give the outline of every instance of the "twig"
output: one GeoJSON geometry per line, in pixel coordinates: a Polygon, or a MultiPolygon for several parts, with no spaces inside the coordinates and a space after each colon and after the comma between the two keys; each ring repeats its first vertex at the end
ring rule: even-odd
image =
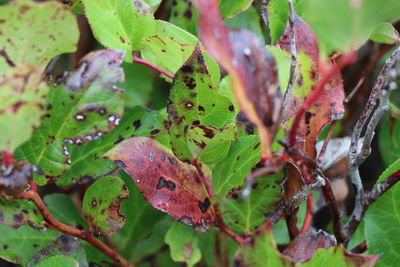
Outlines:
{"type": "Polygon", "coordinates": [[[293,92],[294,84],[296,80],[296,73],[297,57],[296,36],[294,26],[295,20],[295,16],[296,14],[293,5],[292,0],[288,0],[290,14],[289,12],[289,18],[288,23],[289,21],[290,37],[290,42],[291,62],[289,80],[286,91],[284,96],[282,108],[284,109],[288,109],[290,108],[289,101],[291,100],[293,92]]]}
{"type": "Polygon", "coordinates": [[[345,226],[345,234],[348,239],[354,232],[361,221],[361,219],[367,210],[370,205],[374,203],[377,199],[391,188],[395,184],[400,181],[400,171],[397,171],[390,176],[382,182],[377,185],[374,189],[369,192],[364,194],[364,198],[362,200],[360,209],[355,215],[354,211],[349,220],[345,226]]]}
{"type": "Polygon", "coordinates": [[[317,160],[318,164],[319,164],[323,161],[324,155],[326,151],[328,145],[334,131],[336,125],[338,121],[336,119],[330,126],[330,128],[328,132],[327,136],[324,141],[323,145],[320,151],[319,156],[317,160]]]}
{"type": "Polygon", "coordinates": [[[57,220],[51,215],[46,206],[37,192],[33,191],[29,191],[20,194],[14,197],[16,199],[24,199],[29,200],[35,203],[43,217],[48,228],[50,228],[68,235],[76,237],[86,241],[98,249],[102,252],[107,256],[123,266],[135,267],[134,265],[124,258],[122,256],[95,237],[88,231],[81,230],[68,226],[57,220]]]}
{"type": "Polygon", "coordinates": [[[365,80],[365,76],[362,76],[355,87],[349,95],[344,99],[343,104],[346,105],[347,105],[354,96],[356,94],[363,84],[365,80]]]}
{"type": "Polygon", "coordinates": [[[326,70],[322,71],[322,77],[319,81],[315,88],[303,103],[299,109],[294,119],[289,135],[288,145],[290,149],[295,146],[296,142],[296,135],[299,128],[300,121],[305,113],[309,108],[318,98],[322,93],[326,84],[327,84],[334,74],[335,74],[339,71],[345,66],[352,63],[356,57],[353,51],[349,53],[344,55],[337,64],[330,65],[326,70]]]}
{"type": "Polygon", "coordinates": [[[309,229],[312,222],[313,216],[313,211],[312,213],[313,207],[313,201],[312,194],[311,190],[308,194],[307,201],[307,206],[306,213],[301,231],[299,232],[307,232],[309,229]]]}
{"type": "Polygon", "coordinates": [[[297,226],[297,219],[298,207],[297,206],[290,214],[286,214],[285,219],[286,219],[286,223],[290,239],[293,240],[300,232],[300,231],[297,226]]]}
{"type": "Polygon", "coordinates": [[[172,79],[174,79],[174,75],[163,69],[157,66],[152,63],[147,61],[140,58],[135,55],[134,51],[132,52],[133,62],[134,62],[145,65],[146,66],[159,72],[163,74],[169,78],[172,79]]]}
{"type": "Polygon", "coordinates": [[[261,5],[261,16],[265,25],[268,27],[269,27],[269,23],[268,18],[266,5],[267,7],[269,0],[262,0],[261,5]]]}

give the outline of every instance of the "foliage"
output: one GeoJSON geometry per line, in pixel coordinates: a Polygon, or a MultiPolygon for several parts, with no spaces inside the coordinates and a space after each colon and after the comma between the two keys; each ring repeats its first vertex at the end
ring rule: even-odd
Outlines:
{"type": "Polygon", "coordinates": [[[393,266],[399,261],[400,186],[400,155],[398,94],[395,90],[400,77],[399,21],[400,5],[398,0],[331,1],[309,0],[169,0],[64,0],[60,1],[0,0],[0,193],[0,259],[25,266],[192,266],[393,266]],[[362,164],[372,151],[374,157],[382,156],[383,163],[362,164]],[[350,88],[362,86],[353,99],[350,88]],[[379,132],[377,144],[371,142],[376,128],[379,132]]]}

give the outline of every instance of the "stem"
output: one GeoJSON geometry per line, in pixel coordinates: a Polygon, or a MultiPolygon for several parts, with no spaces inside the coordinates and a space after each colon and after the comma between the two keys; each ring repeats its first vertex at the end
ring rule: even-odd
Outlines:
{"type": "Polygon", "coordinates": [[[132,51],[133,62],[134,62],[145,65],[146,66],[159,72],[163,74],[169,78],[172,79],[174,79],[174,75],[163,69],[157,66],[150,62],[144,60],[138,57],[132,51]]]}
{"type": "Polygon", "coordinates": [[[296,208],[289,214],[287,214],[285,218],[290,239],[293,240],[300,232],[300,231],[297,226],[297,218],[298,208],[296,208]]]}
{"type": "Polygon", "coordinates": [[[306,232],[308,231],[310,226],[312,222],[313,216],[313,211],[312,213],[313,208],[313,204],[312,193],[311,190],[308,194],[307,203],[307,209],[306,214],[302,228],[300,232],[306,232]]]}
{"type": "Polygon", "coordinates": [[[269,0],[262,0],[261,5],[261,16],[265,25],[268,27],[269,27],[268,17],[267,13],[267,9],[266,7],[268,4],[269,0]]]}
{"type": "Polygon", "coordinates": [[[297,113],[293,122],[292,127],[289,134],[288,146],[293,148],[296,143],[296,135],[299,128],[300,122],[304,114],[309,108],[318,98],[322,93],[326,84],[328,83],[333,76],[345,66],[352,63],[355,58],[355,54],[352,52],[344,55],[343,56],[340,61],[336,64],[331,64],[326,70],[322,71],[322,77],[312,92],[303,103],[297,113]]]}
{"type": "Polygon", "coordinates": [[[240,245],[242,245],[244,242],[244,238],[237,234],[227,227],[223,221],[222,217],[221,217],[219,209],[218,204],[214,204],[214,208],[216,213],[216,219],[217,223],[216,226],[222,231],[230,237],[240,245]]]}
{"type": "Polygon", "coordinates": [[[324,141],[323,145],[320,151],[319,156],[317,160],[318,164],[322,162],[328,145],[334,131],[335,127],[337,123],[337,120],[335,120],[330,126],[330,128],[328,132],[327,136],[324,141]]]}
{"type": "Polygon", "coordinates": [[[46,206],[37,192],[32,191],[28,191],[21,194],[15,197],[17,199],[25,199],[34,202],[39,209],[49,229],[50,228],[68,235],[76,237],[86,241],[98,249],[110,258],[123,266],[135,267],[134,265],[128,261],[115,251],[103,243],[97,238],[90,234],[90,232],[77,229],[64,224],[53,217],[48,210],[46,206]]]}

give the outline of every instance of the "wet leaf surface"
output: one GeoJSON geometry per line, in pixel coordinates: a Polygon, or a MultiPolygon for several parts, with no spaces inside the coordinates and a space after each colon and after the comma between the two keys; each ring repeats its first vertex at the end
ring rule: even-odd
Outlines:
{"type": "Polygon", "coordinates": [[[51,177],[60,175],[70,169],[71,159],[67,144],[79,145],[97,139],[116,127],[121,120],[123,108],[123,91],[116,87],[114,83],[123,81],[124,74],[120,66],[123,54],[119,51],[111,50],[99,50],[89,54],[81,60],[78,68],[69,74],[62,84],[51,89],[47,99],[46,111],[40,127],[35,131],[30,141],[24,144],[16,153],[16,158],[25,158],[42,169],[45,174],[51,177]]]}
{"type": "Polygon", "coordinates": [[[160,210],[168,213],[175,219],[184,224],[192,226],[197,230],[202,231],[207,231],[214,223],[215,216],[211,201],[201,180],[198,173],[193,166],[182,162],[172,155],[158,142],[150,138],[139,137],[135,137],[122,142],[104,155],[108,159],[114,162],[130,175],[147,201],[154,207],[160,210]]]}
{"type": "MultiPolygon", "coordinates": [[[[202,125],[211,126],[221,128],[234,120],[234,107],[229,99],[219,94],[210,76],[202,54],[200,48],[196,47],[193,53],[190,57],[175,75],[167,107],[171,145],[175,155],[182,161],[191,161],[194,155],[188,146],[185,133],[188,127],[202,125]]],[[[204,133],[207,139],[203,139],[203,148],[216,136],[210,132],[210,134],[204,133]]]]}
{"type": "Polygon", "coordinates": [[[85,252],[80,243],[79,239],[63,234],[47,245],[47,246],[37,253],[35,255],[27,265],[28,267],[37,266],[51,266],[47,265],[49,260],[56,256],[63,256],[63,258],[74,260],[80,267],[84,267],[88,266],[86,258],[85,252]]]}
{"type": "Polygon", "coordinates": [[[108,236],[112,235],[121,230],[125,223],[125,216],[120,213],[120,208],[121,200],[128,198],[129,193],[127,188],[119,177],[113,176],[108,176],[101,178],[92,184],[86,191],[84,196],[82,209],[84,214],[84,217],[92,228],[95,233],[99,235],[108,236]]]}
{"type": "Polygon", "coordinates": [[[79,37],[79,32],[76,19],[60,2],[54,2],[38,3],[26,0],[19,0],[0,7],[0,18],[1,24],[0,44],[2,44],[0,51],[0,73],[5,73],[7,69],[18,66],[27,65],[37,65],[40,73],[44,68],[50,59],[61,54],[75,51],[79,37]]]}

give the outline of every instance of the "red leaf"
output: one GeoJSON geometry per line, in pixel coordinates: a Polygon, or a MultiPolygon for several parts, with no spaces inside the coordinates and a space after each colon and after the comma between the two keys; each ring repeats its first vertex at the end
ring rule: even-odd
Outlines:
{"type": "Polygon", "coordinates": [[[255,124],[258,129],[262,146],[262,156],[265,158],[271,158],[272,156],[270,147],[279,125],[281,116],[281,98],[276,67],[273,56],[267,51],[264,45],[257,36],[247,30],[231,30],[227,28],[223,22],[218,9],[218,3],[214,0],[193,0],[199,11],[199,25],[201,32],[201,39],[209,53],[225,68],[232,78],[232,86],[235,97],[241,109],[250,120],[255,124]]]}
{"type": "Polygon", "coordinates": [[[103,156],[112,161],[128,173],[136,184],[146,200],[154,207],[169,214],[182,223],[192,226],[199,231],[206,231],[213,225],[215,218],[214,210],[211,204],[210,196],[208,195],[200,176],[194,167],[180,161],[166,150],[160,143],[150,138],[144,137],[134,137],[120,143],[115,147],[103,156]]]}

